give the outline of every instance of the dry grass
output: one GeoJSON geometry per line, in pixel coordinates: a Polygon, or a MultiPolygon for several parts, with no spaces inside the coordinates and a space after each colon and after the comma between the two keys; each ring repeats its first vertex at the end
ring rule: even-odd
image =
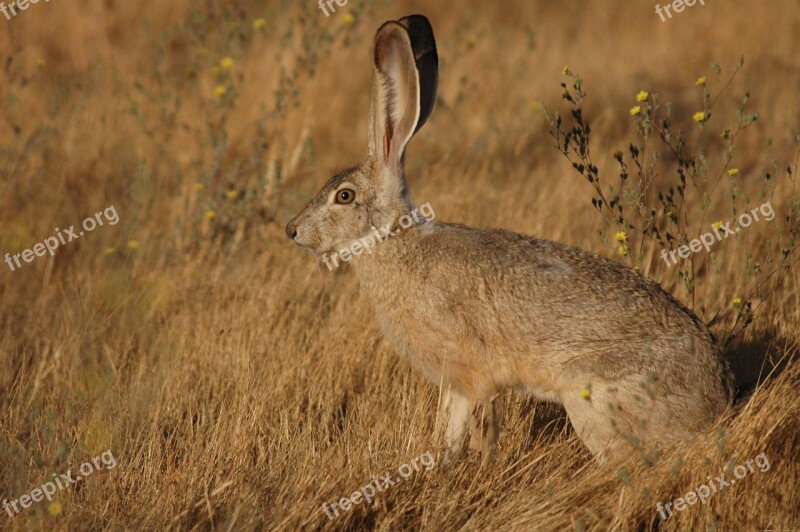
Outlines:
{"type": "MultiPolygon", "coordinates": [[[[462,2],[351,2],[339,12],[355,14],[354,24],[285,2],[143,2],[37,3],[9,23],[0,17],[0,54],[5,72],[0,83],[0,253],[20,251],[112,204],[121,219],[13,273],[0,263],[0,497],[13,499],[109,448],[119,464],[56,496],[62,509],[38,503],[15,518],[0,514],[1,529],[308,529],[320,527],[398,529],[790,529],[800,527],[799,365],[794,361],[800,332],[797,271],[790,274],[729,351],[740,383],[751,383],[765,364],[759,387],[742,386],[736,408],[710,433],[662,456],[655,466],[632,463],[598,467],[557,408],[509,393],[498,453],[490,463],[471,456],[451,468],[437,465],[329,522],[320,506],[348,495],[377,476],[439,446],[432,433],[437,390],[392,354],[380,336],[370,307],[346,267],[331,273],[287,242],[282,227],[332,172],[358,160],[365,153],[369,42],[380,22],[416,11],[428,15],[435,28],[442,59],[440,101],[431,121],[411,145],[407,168],[415,200],[432,202],[438,219],[508,228],[611,255],[596,233],[603,229],[589,201],[590,191],[551,145],[545,121],[534,105],[539,98],[556,109],[563,65],[580,72],[591,92],[591,118],[602,168],[628,143],[633,127],[627,110],[642,87],[667,95],[684,114],[699,105],[692,83],[716,58],[725,68],[744,53],[747,62],[731,94],[750,89],[762,118],[738,143],[736,165],[754,177],[764,163],[763,140],[772,137],[774,154],[784,166],[793,160],[800,116],[800,44],[796,37],[800,16],[794,0],[707,2],[661,24],[649,3],[615,2],[462,2]],[[764,452],[772,466],[661,524],[654,503],[673,500],[731,467],[764,452]],[[224,55],[236,60],[231,71],[210,72],[224,55]],[[215,86],[227,87],[223,99],[214,97],[215,86]],[[263,32],[252,27],[258,17],[265,18],[263,32]]],[[[719,244],[720,269],[713,283],[698,283],[698,299],[719,305],[750,291],[738,244],[719,244]]],[[[642,269],[684,298],[686,294],[655,259],[642,269]]],[[[765,248],[761,227],[746,235],[756,252],[765,248]]],[[[780,205],[790,206],[790,189],[781,189],[780,205]]]]}

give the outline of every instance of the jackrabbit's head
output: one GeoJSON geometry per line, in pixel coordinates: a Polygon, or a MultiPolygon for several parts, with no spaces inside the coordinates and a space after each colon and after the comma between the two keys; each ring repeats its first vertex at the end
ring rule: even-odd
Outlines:
{"type": "Polygon", "coordinates": [[[424,16],[412,15],[396,21],[386,22],[377,32],[372,53],[373,65],[373,83],[370,111],[369,148],[367,158],[361,163],[332,177],[311,201],[286,227],[287,236],[304,248],[319,254],[342,248],[370,233],[374,227],[381,227],[394,222],[413,208],[407,189],[403,165],[406,145],[428,118],[434,106],[438,81],[438,58],[432,28],[424,16]]]}

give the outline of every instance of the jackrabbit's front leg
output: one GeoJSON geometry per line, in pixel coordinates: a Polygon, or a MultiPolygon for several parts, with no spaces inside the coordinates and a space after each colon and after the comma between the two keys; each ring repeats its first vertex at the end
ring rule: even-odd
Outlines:
{"type": "Polygon", "coordinates": [[[499,394],[487,400],[480,401],[476,404],[471,416],[471,424],[470,449],[478,451],[485,457],[492,455],[496,449],[497,440],[499,435],[499,427],[501,415],[499,405],[500,398],[499,394]]]}
{"type": "Polygon", "coordinates": [[[442,390],[437,421],[440,433],[442,425],[444,425],[445,446],[447,459],[452,459],[460,453],[465,438],[468,432],[468,424],[472,411],[472,402],[465,396],[454,390],[448,385],[444,385],[442,390]]]}

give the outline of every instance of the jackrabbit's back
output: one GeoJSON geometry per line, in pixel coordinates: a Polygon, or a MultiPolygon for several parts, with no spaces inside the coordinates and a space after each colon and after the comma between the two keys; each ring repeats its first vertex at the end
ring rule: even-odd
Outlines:
{"type": "Polygon", "coordinates": [[[567,245],[536,239],[501,229],[476,229],[454,224],[428,224],[384,243],[362,266],[355,262],[360,281],[374,302],[384,332],[397,349],[416,361],[421,359],[434,379],[442,367],[478,367],[500,386],[524,386],[524,382],[536,382],[545,396],[557,387],[558,376],[565,372],[593,372],[603,379],[655,375],[665,386],[686,387],[685,377],[690,374],[716,389],[727,371],[706,327],[689,311],[657,285],[626,266],[567,245]]]}

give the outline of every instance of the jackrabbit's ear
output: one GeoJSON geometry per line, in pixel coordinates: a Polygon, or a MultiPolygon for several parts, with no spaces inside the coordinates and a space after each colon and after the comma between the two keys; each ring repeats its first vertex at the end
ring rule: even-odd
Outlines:
{"type": "Polygon", "coordinates": [[[373,52],[374,80],[371,107],[370,155],[394,172],[401,173],[403,156],[406,145],[417,130],[426,122],[434,107],[438,82],[438,57],[432,29],[427,19],[420,15],[412,15],[401,19],[385,23],[377,32],[373,52]]]}

